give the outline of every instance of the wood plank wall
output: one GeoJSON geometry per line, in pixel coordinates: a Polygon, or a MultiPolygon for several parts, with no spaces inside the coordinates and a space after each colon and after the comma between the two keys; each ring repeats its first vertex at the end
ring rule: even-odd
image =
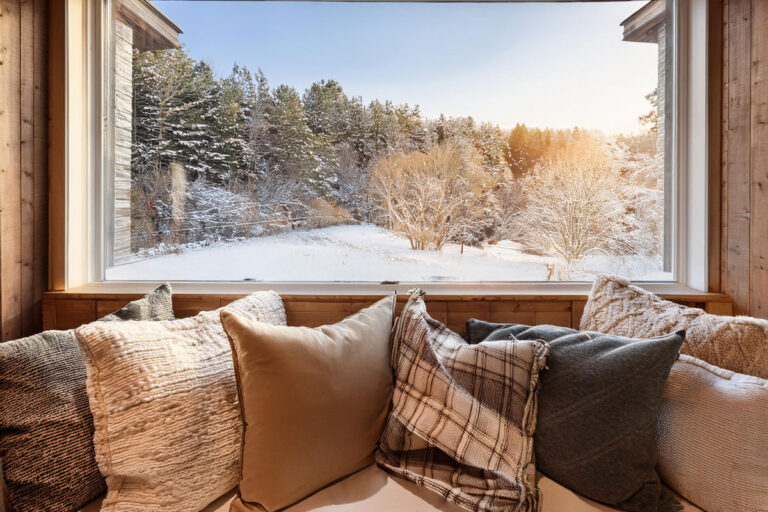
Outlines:
{"type": "Polygon", "coordinates": [[[722,80],[721,191],[720,246],[720,290],[732,297],[736,313],[768,318],[768,80],[768,0],[723,0],[722,20],[723,24],[722,80]]]}
{"type": "MultiPolygon", "coordinates": [[[[465,321],[471,317],[494,322],[536,324],[549,324],[578,328],[587,297],[583,295],[523,295],[453,296],[427,295],[426,300],[429,313],[457,333],[465,334],[465,321]]],[[[45,329],[70,329],[95,320],[120,308],[130,301],[142,297],[136,294],[77,294],[62,292],[47,292],[45,299],[45,329]]],[[[282,295],[289,325],[315,326],[337,322],[381,298],[377,296],[331,295],[282,295]]],[[[192,316],[204,310],[212,310],[228,304],[243,295],[215,295],[173,294],[174,312],[177,318],[192,316]]],[[[680,295],[668,295],[664,297],[679,303],[704,309],[715,314],[731,314],[731,303],[724,295],[711,293],[696,296],[680,295]]],[[[398,295],[398,308],[403,308],[407,295],[398,295]]]]}
{"type": "Polygon", "coordinates": [[[47,267],[48,228],[47,223],[48,174],[47,169],[47,102],[48,0],[0,0],[0,329],[0,339],[6,340],[38,332],[42,323],[42,296],[48,286],[47,267]]]}

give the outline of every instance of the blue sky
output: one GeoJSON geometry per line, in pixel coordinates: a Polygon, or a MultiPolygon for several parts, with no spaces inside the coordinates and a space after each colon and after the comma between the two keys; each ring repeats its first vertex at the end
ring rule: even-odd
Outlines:
{"type": "Polygon", "coordinates": [[[273,87],[284,83],[303,91],[315,80],[337,79],[349,95],[419,105],[426,116],[467,115],[508,128],[520,121],[532,126],[563,128],[577,125],[610,133],[639,131],[638,117],[650,110],[644,96],[657,86],[657,48],[655,44],[622,42],[620,22],[647,2],[643,1],[588,3],[391,3],[156,1],[156,5],[184,30],[181,39],[194,58],[208,61],[220,75],[227,74],[235,62],[255,70],[261,67],[273,87]]]}

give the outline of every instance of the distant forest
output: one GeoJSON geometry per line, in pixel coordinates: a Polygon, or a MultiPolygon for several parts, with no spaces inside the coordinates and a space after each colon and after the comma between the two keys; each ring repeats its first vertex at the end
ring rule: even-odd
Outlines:
{"type": "Polygon", "coordinates": [[[136,53],[133,62],[132,249],[136,252],[178,251],[188,246],[267,235],[290,229],[309,229],[343,223],[362,222],[383,226],[407,238],[415,250],[439,250],[445,243],[480,244],[511,238],[536,253],[558,255],[568,268],[590,253],[641,254],[656,258],[661,254],[663,156],[656,152],[655,94],[648,95],[650,113],[641,119],[649,129],[644,135],[610,137],[583,129],[556,130],[517,125],[510,131],[466,117],[425,118],[416,106],[348,96],[336,80],[320,80],[301,93],[288,85],[271,86],[263,73],[235,65],[227,77],[217,77],[209,64],[192,59],[184,49],[136,53]],[[180,164],[184,171],[184,202],[173,205],[171,164],[180,164]]]}

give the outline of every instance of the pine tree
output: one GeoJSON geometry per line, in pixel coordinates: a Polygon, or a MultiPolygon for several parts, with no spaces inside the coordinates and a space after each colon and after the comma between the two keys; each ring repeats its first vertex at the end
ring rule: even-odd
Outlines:
{"type": "Polygon", "coordinates": [[[216,127],[211,127],[217,131],[218,142],[223,143],[220,150],[224,160],[224,181],[229,184],[246,182],[254,167],[255,157],[251,143],[252,124],[255,99],[255,86],[250,72],[246,69],[235,64],[230,75],[220,81],[221,94],[218,109],[216,127]]]}
{"type": "Polygon", "coordinates": [[[349,114],[350,102],[340,85],[334,80],[322,80],[312,84],[302,97],[309,127],[317,135],[327,137],[330,143],[335,145],[346,141],[350,135],[350,118],[349,114]]]}
{"type": "Polygon", "coordinates": [[[321,135],[315,135],[309,127],[301,99],[296,89],[282,84],[273,91],[273,103],[270,113],[270,125],[276,140],[274,151],[279,169],[287,177],[303,184],[307,191],[313,191],[323,196],[331,196],[337,184],[335,173],[335,154],[327,138],[321,135]]]}
{"type": "Polygon", "coordinates": [[[209,128],[215,124],[220,93],[220,89],[209,65],[192,60],[183,48],[137,54],[134,60],[134,138],[132,164],[133,171],[140,174],[152,169],[158,171],[166,167],[173,161],[183,164],[192,178],[203,176],[213,178],[221,172],[225,156],[215,151],[220,147],[215,134],[209,128]]]}

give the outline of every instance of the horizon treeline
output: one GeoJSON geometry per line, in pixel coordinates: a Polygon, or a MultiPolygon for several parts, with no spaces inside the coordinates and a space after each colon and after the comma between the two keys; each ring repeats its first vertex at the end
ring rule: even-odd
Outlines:
{"type": "MultiPolygon", "coordinates": [[[[302,92],[288,85],[271,86],[261,69],[253,72],[235,63],[229,76],[217,77],[209,64],[192,59],[184,48],[133,54],[132,231],[133,251],[164,245],[262,235],[296,227],[315,227],[342,222],[369,222],[393,227],[370,182],[371,172],[381,160],[395,155],[428,154],[437,146],[451,145],[453,157],[480,169],[490,200],[473,204],[474,208],[486,208],[485,217],[489,218],[476,233],[463,229],[461,243],[475,243],[502,237],[510,227],[492,219],[509,219],[523,205],[519,187],[546,155],[561,152],[576,141],[597,136],[581,128],[565,129],[532,128],[519,123],[510,131],[466,117],[425,118],[417,106],[376,99],[365,104],[361,97],[347,96],[341,84],[333,80],[319,80],[302,92]],[[170,200],[170,164],[182,164],[187,181],[182,230],[178,228],[180,213],[170,200]]],[[[600,139],[600,144],[620,145],[625,153],[655,156],[655,135],[652,128],[646,135],[600,139]]]]}

